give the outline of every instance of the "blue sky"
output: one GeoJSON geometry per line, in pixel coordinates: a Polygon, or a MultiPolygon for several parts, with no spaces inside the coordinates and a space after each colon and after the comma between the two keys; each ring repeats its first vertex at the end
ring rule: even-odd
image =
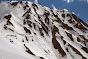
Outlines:
{"type": "MultiPolygon", "coordinates": [[[[70,12],[74,12],[77,16],[83,20],[88,23],[88,0],[38,0],[38,3],[44,6],[46,6],[50,8],[54,8],[52,7],[52,3],[57,9],[66,9],[70,12]]],[[[26,0],[24,1],[29,1],[34,2],[36,0],[26,0]]],[[[12,1],[10,0],[0,0],[1,1],[12,1]]],[[[21,1],[23,0],[19,0],[17,1],[21,1]]]]}

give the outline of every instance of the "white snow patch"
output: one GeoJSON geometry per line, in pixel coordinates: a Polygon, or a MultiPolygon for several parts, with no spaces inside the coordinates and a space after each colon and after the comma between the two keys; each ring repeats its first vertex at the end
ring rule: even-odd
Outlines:
{"type": "Polygon", "coordinates": [[[63,9],[63,10],[68,12],[68,10],[67,9],[63,9]]]}

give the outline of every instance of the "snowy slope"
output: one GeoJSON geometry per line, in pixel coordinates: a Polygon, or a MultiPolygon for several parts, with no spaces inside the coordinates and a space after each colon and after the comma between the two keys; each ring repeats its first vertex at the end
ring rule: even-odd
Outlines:
{"type": "Polygon", "coordinates": [[[87,24],[80,19],[75,15],[66,11],[62,10],[54,10],[47,7],[37,4],[30,2],[22,1],[20,2],[4,2],[0,3],[0,59],[88,59],[88,24],[87,24]]]}

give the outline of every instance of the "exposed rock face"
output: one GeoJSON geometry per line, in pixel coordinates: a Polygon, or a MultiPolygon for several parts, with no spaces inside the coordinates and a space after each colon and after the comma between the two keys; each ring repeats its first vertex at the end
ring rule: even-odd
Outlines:
{"type": "Polygon", "coordinates": [[[23,52],[24,50],[26,55],[27,52],[30,55],[35,56],[40,58],[38,59],[88,59],[88,24],[87,24],[80,19],[75,15],[66,11],[60,10],[54,10],[47,7],[43,6],[30,2],[20,1],[22,2],[5,3],[0,3],[0,37],[1,37],[7,40],[19,48],[21,48],[23,52]]]}

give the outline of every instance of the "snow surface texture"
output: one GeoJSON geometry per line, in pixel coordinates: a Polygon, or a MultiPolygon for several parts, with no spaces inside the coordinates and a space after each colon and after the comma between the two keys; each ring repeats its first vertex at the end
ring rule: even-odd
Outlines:
{"type": "Polygon", "coordinates": [[[37,4],[30,2],[22,1],[20,2],[4,2],[0,3],[0,59],[88,59],[88,25],[76,16],[73,14],[63,10],[54,10],[47,7],[37,4]]]}

